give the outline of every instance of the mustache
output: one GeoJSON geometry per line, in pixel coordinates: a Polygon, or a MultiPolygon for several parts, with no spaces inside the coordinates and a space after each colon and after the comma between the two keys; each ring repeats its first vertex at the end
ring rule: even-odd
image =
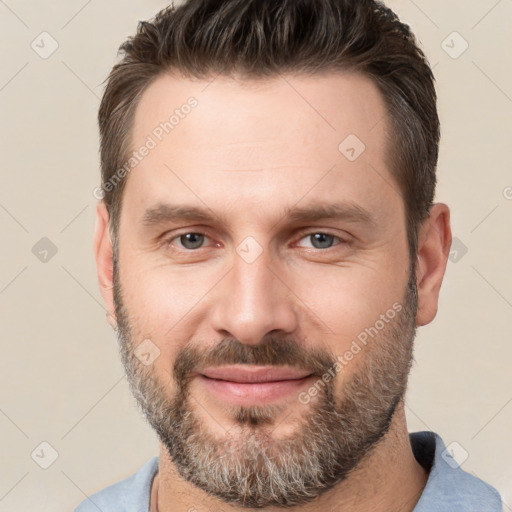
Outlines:
{"type": "Polygon", "coordinates": [[[199,345],[187,345],[180,350],[176,357],[173,369],[174,377],[178,386],[184,385],[203,368],[227,365],[256,365],[287,366],[306,371],[316,376],[321,377],[334,365],[336,360],[335,356],[324,349],[314,348],[309,349],[297,341],[275,336],[268,336],[256,345],[247,345],[233,338],[225,338],[212,348],[207,350],[199,345]]]}

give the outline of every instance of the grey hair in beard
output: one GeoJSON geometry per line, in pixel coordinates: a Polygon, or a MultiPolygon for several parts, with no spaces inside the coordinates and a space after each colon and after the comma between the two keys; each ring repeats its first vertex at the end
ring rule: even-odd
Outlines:
{"type": "Polygon", "coordinates": [[[124,308],[118,270],[114,264],[114,288],[120,352],[131,390],[142,413],[156,432],[182,477],[204,491],[227,503],[249,508],[259,508],[272,506],[289,507],[310,502],[345,479],[382,439],[389,429],[396,407],[403,398],[412,361],[413,342],[416,331],[417,290],[414,273],[412,269],[400,312],[354,357],[355,371],[345,378],[342,372],[334,379],[319,386],[319,394],[306,405],[297,401],[296,415],[299,419],[291,435],[277,440],[271,433],[286,417],[285,405],[244,407],[238,406],[230,408],[234,425],[223,435],[214,435],[208,424],[197,412],[202,408],[190,393],[191,376],[196,369],[225,364],[249,364],[287,366],[309,370],[320,379],[336,362],[335,355],[320,349],[305,348],[299,341],[274,335],[264,338],[259,345],[246,345],[233,338],[225,339],[208,351],[198,343],[188,343],[178,353],[168,382],[159,382],[152,372],[152,367],[143,365],[134,354],[136,342],[132,335],[129,312],[124,308]],[[336,396],[334,384],[343,377],[342,393],[336,396]],[[171,394],[171,378],[176,390],[171,394]]]}

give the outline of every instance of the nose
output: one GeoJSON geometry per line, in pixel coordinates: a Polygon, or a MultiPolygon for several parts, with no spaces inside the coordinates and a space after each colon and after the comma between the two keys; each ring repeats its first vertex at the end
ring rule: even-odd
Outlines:
{"type": "Polygon", "coordinates": [[[283,278],[279,277],[279,269],[266,257],[265,252],[250,264],[236,253],[233,268],[217,286],[212,315],[212,327],[224,337],[228,336],[233,337],[242,343],[254,345],[259,343],[264,336],[274,331],[280,331],[290,334],[297,328],[297,316],[294,304],[294,295],[283,278]]]}

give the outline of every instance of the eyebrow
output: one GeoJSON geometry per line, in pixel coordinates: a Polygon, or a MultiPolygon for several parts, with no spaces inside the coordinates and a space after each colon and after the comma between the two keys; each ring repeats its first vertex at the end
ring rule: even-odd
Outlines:
{"type": "MultiPolygon", "coordinates": [[[[291,223],[310,222],[324,220],[341,220],[375,227],[377,223],[374,215],[356,203],[336,203],[326,204],[320,203],[302,207],[289,207],[285,209],[276,225],[284,221],[291,223]]],[[[173,222],[188,221],[212,223],[216,221],[227,225],[225,218],[214,213],[211,209],[185,205],[177,205],[160,203],[155,206],[147,209],[141,219],[142,226],[151,227],[173,222]]]]}

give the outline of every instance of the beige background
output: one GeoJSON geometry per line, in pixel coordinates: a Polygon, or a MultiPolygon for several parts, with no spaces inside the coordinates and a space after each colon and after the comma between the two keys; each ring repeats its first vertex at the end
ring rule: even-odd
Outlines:
{"type": "MultiPolygon", "coordinates": [[[[3,246],[0,273],[0,310],[2,317],[0,373],[0,430],[1,434],[0,511],[70,511],[89,494],[132,474],[158,451],[156,437],[138,414],[119,361],[115,336],[108,325],[97,285],[92,248],[95,202],[92,192],[99,182],[96,116],[104,78],[115,61],[118,46],[125,37],[134,32],[137,20],[147,19],[167,3],[162,0],[55,0],[51,2],[0,0],[0,34],[3,56],[0,77],[2,184],[0,191],[0,223],[3,246]],[[59,46],[47,59],[39,55],[52,49],[53,39],[59,46]],[[46,470],[38,465],[52,462],[53,449],[59,456],[46,470]],[[38,242],[46,236],[58,251],[53,256],[47,241],[38,242]]],[[[440,433],[447,444],[456,441],[455,456],[469,455],[461,467],[494,484],[504,495],[506,510],[512,510],[512,368],[512,269],[512,160],[510,148],[512,140],[511,0],[391,0],[387,3],[411,26],[422,43],[437,76],[443,134],[437,200],[450,204],[456,242],[441,294],[439,314],[433,324],[420,329],[407,404],[410,431],[430,429],[440,433]],[[470,47],[459,56],[466,40],[470,47]]]]}

